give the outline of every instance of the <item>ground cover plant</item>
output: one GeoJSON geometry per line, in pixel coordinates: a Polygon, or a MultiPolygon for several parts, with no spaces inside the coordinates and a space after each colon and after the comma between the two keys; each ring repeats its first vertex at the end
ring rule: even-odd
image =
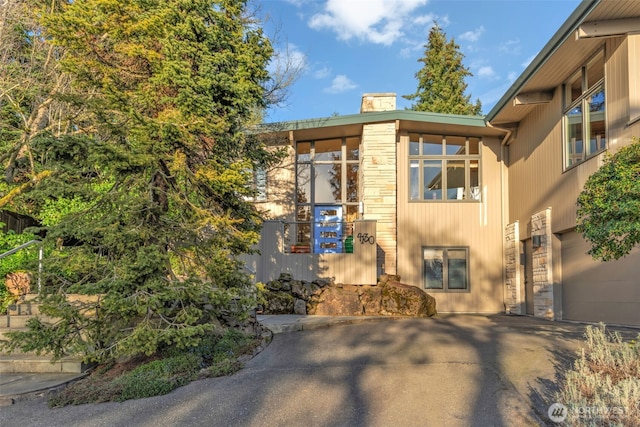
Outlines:
{"type": "Polygon", "coordinates": [[[48,402],[50,407],[114,401],[122,401],[166,394],[177,388],[197,379],[229,375],[242,368],[242,362],[238,359],[244,355],[251,355],[260,343],[256,338],[233,329],[228,329],[222,334],[209,336],[201,341],[199,345],[189,349],[165,348],[153,356],[138,356],[118,362],[112,362],[97,366],[89,376],[52,395],[48,402]]]}
{"type": "Polygon", "coordinates": [[[564,425],[577,426],[640,426],[640,333],[635,340],[624,341],[620,334],[608,332],[603,323],[596,327],[587,326],[585,333],[585,346],[581,349],[572,369],[567,372],[563,386],[556,396],[556,401],[566,406],[569,411],[564,425]]]}

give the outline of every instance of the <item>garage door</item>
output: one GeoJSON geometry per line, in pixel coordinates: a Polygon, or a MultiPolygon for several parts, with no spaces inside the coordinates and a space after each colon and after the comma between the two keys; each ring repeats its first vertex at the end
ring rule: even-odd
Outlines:
{"type": "Polygon", "coordinates": [[[561,236],[562,246],[562,275],[563,319],[633,325],[640,326],[640,249],[636,249],[629,255],[621,260],[608,262],[595,261],[587,253],[590,247],[580,234],[572,231],[561,236]]]}

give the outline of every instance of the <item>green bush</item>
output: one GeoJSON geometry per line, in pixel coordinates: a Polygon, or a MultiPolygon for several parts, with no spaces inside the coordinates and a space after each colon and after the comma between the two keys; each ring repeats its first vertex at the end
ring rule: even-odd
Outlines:
{"type": "Polygon", "coordinates": [[[167,393],[198,378],[230,375],[243,367],[238,357],[244,354],[250,354],[256,346],[256,339],[234,329],[226,329],[223,334],[208,336],[190,349],[179,348],[174,346],[166,348],[157,355],[119,365],[114,363],[99,367],[88,377],[71,385],[60,392],[51,396],[48,403],[50,407],[59,407],[73,404],[96,403],[110,401],[120,401],[162,395],[167,393]]]}
{"type": "Polygon", "coordinates": [[[567,372],[564,386],[556,396],[557,402],[564,404],[568,409],[568,415],[565,421],[569,426],[623,426],[640,425],[640,333],[637,340],[625,342],[618,333],[608,333],[603,323],[598,327],[587,326],[585,333],[586,340],[585,348],[582,348],[572,370],[567,372]]]}
{"type": "Polygon", "coordinates": [[[138,367],[132,371],[120,377],[114,382],[114,386],[121,391],[116,400],[119,401],[149,397],[166,394],[178,387],[188,383],[196,377],[199,369],[200,359],[194,354],[187,354],[189,353],[153,361],[138,367]]]}

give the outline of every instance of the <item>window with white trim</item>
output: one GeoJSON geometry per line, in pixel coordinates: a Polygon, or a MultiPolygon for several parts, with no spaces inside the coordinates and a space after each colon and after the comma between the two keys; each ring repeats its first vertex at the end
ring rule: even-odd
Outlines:
{"type": "Polygon", "coordinates": [[[423,274],[424,288],[433,291],[456,292],[464,292],[469,291],[469,249],[465,247],[423,247],[423,274]]]}
{"type": "Polygon", "coordinates": [[[481,139],[477,137],[447,136],[424,134],[409,134],[409,201],[480,201],[481,197],[480,176],[480,153],[481,139]]]}
{"type": "Polygon", "coordinates": [[[606,106],[604,72],[604,51],[602,50],[578,70],[571,77],[564,85],[564,91],[565,109],[563,118],[564,134],[564,167],[569,168],[601,152],[606,149],[606,106]]]}

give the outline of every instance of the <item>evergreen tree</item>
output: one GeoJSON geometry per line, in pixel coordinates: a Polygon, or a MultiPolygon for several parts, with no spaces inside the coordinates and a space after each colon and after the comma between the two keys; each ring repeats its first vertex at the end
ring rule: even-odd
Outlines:
{"type": "Polygon", "coordinates": [[[31,204],[48,231],[45,243],[50,252],[45,261],[44,312],[60,320],[52,325],[34,319],[28,332],[14,334],[13,347],[52,351],[57,357],[71,350],[84,353],[86,359],[103,360],[127,354],[153,353],[162,345],[192,346],[213,329],[217,317],[237,306],[240,315],[253,305],[252,286],[243,271],[239,255],[251,252],[260,235],[260,214],[247,200],[253,193],[250,183],[252,170],[272,164],[278,157],[244,131],[266,106],[265,89],[270,81],[266,68],[273,51],[257,23],[247,15],[246,0],[66,0],[44,14],[44,40],[50,41],[62,53],[56,58],[74,83],[74,93],[61,98],[69,105],[83,108],[87,115],[65,117],[68,132],[61,134],[43,132],[33,142],[34,174],[46,175],[29,191],[15,197],[16,203],[31,204]],[[68,293],[96,295],[88,303],[72,305],[65,301],[68,293]]]}
{"type": "Polygon", "coordinates": [[[472,76],[471,72],[462,63],[464,56],[460,51],[458,46],[453,39],[447,41],[446,35],[435,22],[429,33],[428,42],[425,46],[424,56],[417,61],[424,63],[422,68],[415,75],[418,82],[418,87],[415,93],[403,97],[414,102],[411,110],[464,115],[476,115],[481,114],[481,104],[478,99],[474,105],[470,101],[470,95],[464,95],[468,85],[464,81],[467,76],[472,76]]]}

